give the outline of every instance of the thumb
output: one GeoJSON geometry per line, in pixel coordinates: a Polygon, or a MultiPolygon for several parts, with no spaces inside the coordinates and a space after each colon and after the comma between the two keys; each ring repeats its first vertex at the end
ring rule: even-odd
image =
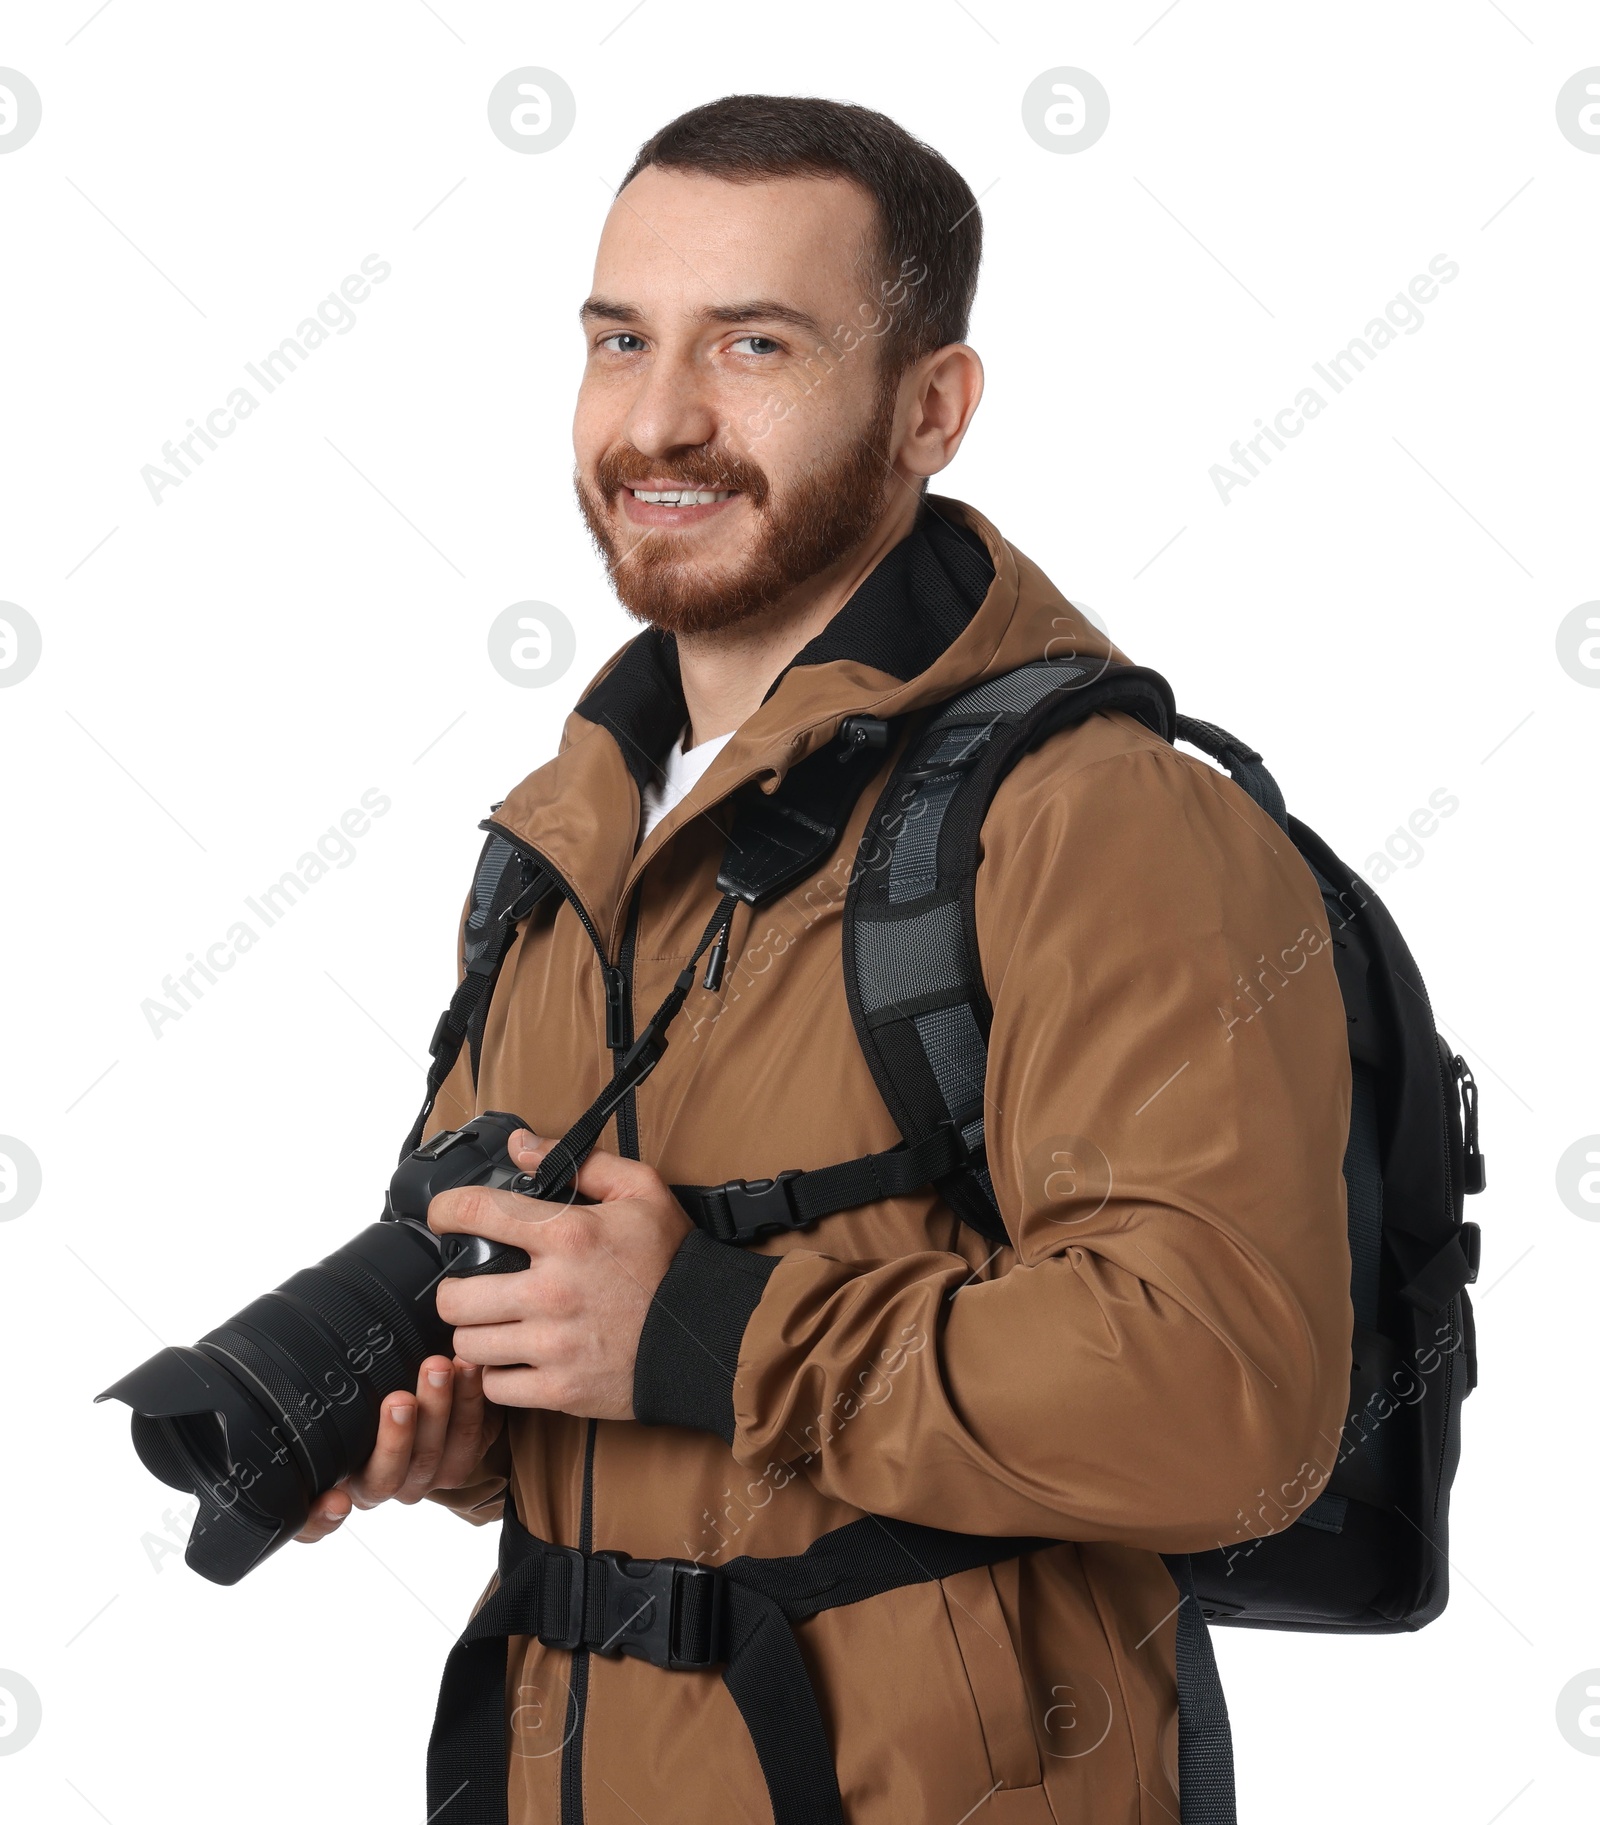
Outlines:
{"type": "MultiPolygon", "coordinates": [[[[599,1202],[642,1196],[661,1185],[659,1174],[648,1164],[596,1148],[581,1163],[572,1183],[576,1191],[599,1202]]],[[[557,1143],[558,1137],[541,1137],[528,1130],[519,1130],[511,1137],[508,1147],[509,1155],[521,1169],[533,1173],[557,1143]]]]}
{"type": "Polygon", "coordinates": [[[600,1202],[642,1197],[662,1188],[663,1182],[655,1168],[641,1161],[596,1149],[581,1163],[573,1183],[579,1192],[600,1202]]]}

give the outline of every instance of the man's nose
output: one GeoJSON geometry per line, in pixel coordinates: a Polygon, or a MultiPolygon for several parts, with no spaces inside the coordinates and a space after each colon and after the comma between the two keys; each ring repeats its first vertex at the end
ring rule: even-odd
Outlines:
{"type": "Polygon", "coordinates": [[[712,443],[719,423],[701,376],[692,361],[659,354],[646,369],[624,427],[624,435],[639,451],[650,456],[663,456],[673,450],[712,443]]]}

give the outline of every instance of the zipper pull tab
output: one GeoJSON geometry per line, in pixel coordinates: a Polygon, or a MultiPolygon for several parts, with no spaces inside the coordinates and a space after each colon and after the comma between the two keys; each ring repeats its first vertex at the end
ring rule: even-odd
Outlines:
{"type": "Polygon", "coordinates": [[[607,964],[604,968],[604,977],[606,1001],[606,1045],[615,1052],[626,1045],[627,982],[623,970],[618,966],[607,964]]]}
{"type": "Polygon", "coordinates": [[[1486,1162],[1479,1145],[1477,1084],[1463,1056],[1457,1055],[1452,1060],[1452,1066],[1459,1088],[1464,1112],[1464,1191],[1468,1194],[1482,1193],[1486,1186],[1486,1162]]]}
{"type": "Polygon", "coordinates": [[[703,984],[706,990],[715,993],[721,989],[728,953],[731,917],[720,929],[709,954],[703,984]]]}

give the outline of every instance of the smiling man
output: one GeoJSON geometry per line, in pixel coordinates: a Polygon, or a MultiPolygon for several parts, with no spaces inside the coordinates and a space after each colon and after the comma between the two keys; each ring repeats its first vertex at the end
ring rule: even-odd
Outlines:
{"type": "MultiPolygon", "coordinates": [[[[1266,955],[1325,921],[1311,874],[1252,801],[1126,708],[1037,725],[964,828],[982,863],[959,892],[945,878],[963,831],[943,817],[984,740],[1016,730],[1066,680],[1105,673],[1123,658],[982,514],[925,488],[956,456],[981,397],[982,366],[965,339],[981,249],[977,203],[952,167],[880,114],[827,101],[735,96],[692,111],[645,144],[606,218],[582,323],[588,357],[574,424],[578,501],[621,601],[645,626],[586,689],[554,758],[495,807],[486,857],[530,884],[507,912],[505,956],[433,1107],[429,1133],[497,1108],[533,1123],[512,1150],[529,1170],[572,1156],[581,1203],[464,1188],[434,1200],[432,1226],[517,1244],[529,1268],[439,1287],[457,1350],[388,1402],[371,1464],[320,1501],[302,1538],[326,1534],[355,1506],[433,1496],[477,1522],[503,1519],[500,1576],[448,1665],[429,1769],[435,1823],[952,1825],[975,1814],[998,1825],[1213,1825],[1232,1817],[1225,1728],[1183,1555],[1261,1534],[1261,1493],[1325,1478],[1344,1414],[1351,1325],[1341,1166],[1350,1104],[1344,1013],[1327,948],[1308,953],[1294,993],[1237,1036],[1219,1018],[1266,955]],[[979,706],[906,781],[915,815],[878,803],[899,756],[955,698],[979,706]],[[982,980],[929,982],[970,941],[982,980]]],[[[469,901],[462,960],[481,956],[486,908],[469,901]]],[[[1001,321],[1045,350],[1036,304],[1001,321]]]]}

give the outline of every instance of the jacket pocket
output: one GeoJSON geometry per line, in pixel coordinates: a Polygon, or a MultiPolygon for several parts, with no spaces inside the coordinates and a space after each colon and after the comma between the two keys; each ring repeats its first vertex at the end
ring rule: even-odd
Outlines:
{"type": "Polygon", "coordinates": [[[940,1581],[942,1594],[976,1708],[993,1779],[1001,1792],[1041,1786],[1043,1775],[1025,1684],[991,1569],[980,1566],[940,1581]]]}

